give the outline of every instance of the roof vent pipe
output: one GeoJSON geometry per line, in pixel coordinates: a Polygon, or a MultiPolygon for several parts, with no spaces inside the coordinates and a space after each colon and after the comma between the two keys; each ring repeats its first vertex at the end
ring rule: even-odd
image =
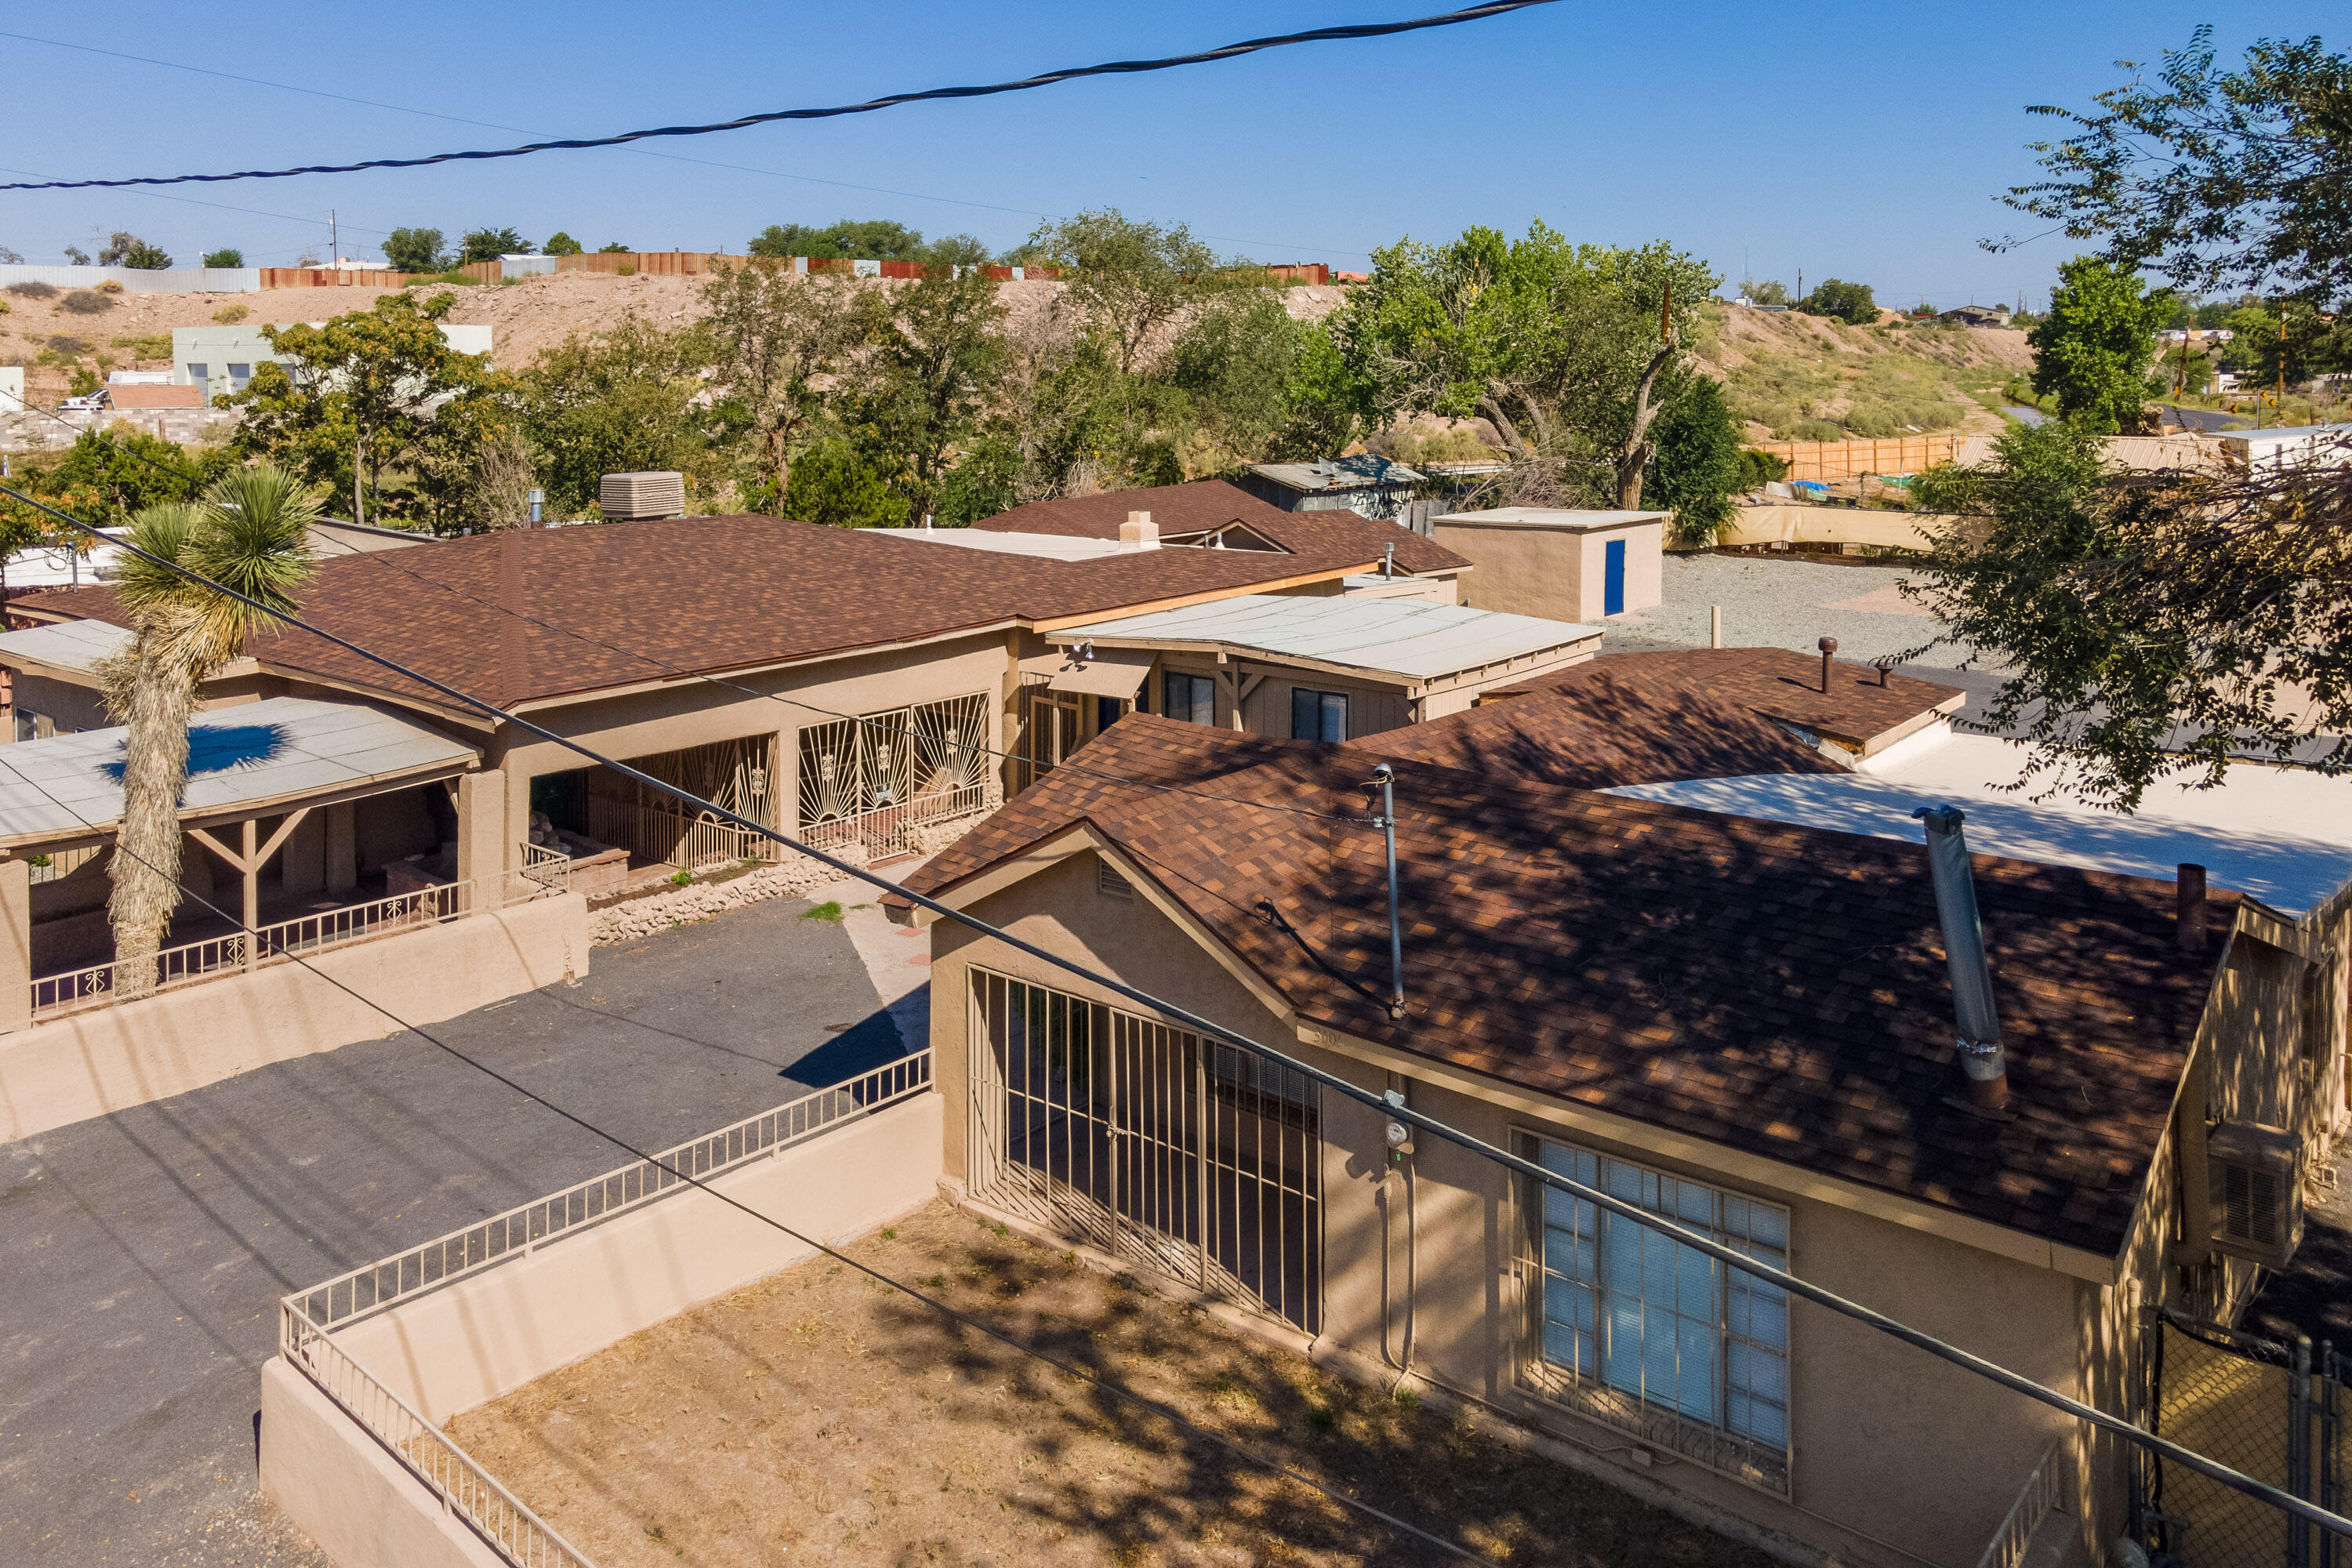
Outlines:
{"type": "Polygon", "coordinates": [[[1963,826],[1963,813],[1948,805],[1919,808],[1912,814],[1924,821],[1928,860],[1947,953],[1958,1034],[1958,1048],[1966,1080],[1969,1105],[1979,1110],[1999,1111],[2008,1101],[2006,1063],[1963,826]]]}
{"type": "Polygon", "coordinates": [[[2193,952],[2200,952],[2206,947],[2206,868],[2200,864],[2181,863],[2177,866],[2177,941],[2182,950],[2193,952]]]}
{"type": "Polygon", "coordinates": [[[1392,767],[1385,762],[1375,766],[1370,782],[1381,791],[1381,815],[1373,822],[1383,829],[1386,864],[1391,968],[1391,985],[1387,1010],[1391,1020],[1402,1020],[1405,1012],[1396,849],[1392,767]]]}

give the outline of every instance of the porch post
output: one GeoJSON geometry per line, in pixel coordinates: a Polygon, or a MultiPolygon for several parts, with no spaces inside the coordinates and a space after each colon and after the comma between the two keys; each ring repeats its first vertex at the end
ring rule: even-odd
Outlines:
{"type": "Polygon", "coordinates": [[[357,887],[355,803],[346,801],[325,808],[324,889],[330,894],[348,893],[357,887]]]}
{"type": "Polygon", "coordinates": [[[505,776],[502,770],[491,769],[461,774],[457,781],[457,877],[460,882],[473,885],[465,898],[467,914],[501,907],[503,889],[502,882],[509,854],[505,776]]]}
{"type": "Polygon", "coordinates": [[[24,1029],[31,1024],[31,943],[32,923],[29,898],[29,861],[12,856],[0,859],[0,1034],[24,1029]]]}
{"type": "Polygon", "coordinates": [[[249,817],[241,822],[242,923],[245,934],[243,967],[249,972],[257,966],[258,912],[258,860],[257,819],[249,817]]]}

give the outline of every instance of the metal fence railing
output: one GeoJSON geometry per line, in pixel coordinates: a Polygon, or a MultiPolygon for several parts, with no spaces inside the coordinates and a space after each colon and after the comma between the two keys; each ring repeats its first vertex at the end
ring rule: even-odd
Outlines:
{"type": "Polygon", "coordinates": [[[31,984],[32,1016],[37,1021],[173,989],[289,960],[560,893],[568,885],[562,873],[530,868],[467,881],[436,884],[373,901],[311,913],[246,931],[241,931],[163,949],[146,962],[153,967],[151,984],[134,988],[121,962],[111,961],[33,980],[31,984]]]}
{"type": "Polygon", "coordinates": [[[2063,1444],[2053,1443],[2028,1479],[2013,1506],[1979,1558],[1978,1568],[2020,1568],[2036,1531],[2050,1513],[2059,1507],[2063,1496],[2063,1444]]]}
{"type": "Polygon", "coordinates": [[[391,1391],[291,1305],[291,1298],[281,1303],[281,1352],[509,1563],[520,1568],[594,1568],[593,1562],[501,1485],[456,1443],[391,1391]]]}
{"type": "Polygon", "coordinates": [[[841,1123],[929,1088],[932,1057],[928,1047],[828,1089],[814,1091],[752,1117],[286,1297],[291,1310],[321,1330],[338,1328],[686,1187],[690,1183],[790,1148],[841,1123]]]}

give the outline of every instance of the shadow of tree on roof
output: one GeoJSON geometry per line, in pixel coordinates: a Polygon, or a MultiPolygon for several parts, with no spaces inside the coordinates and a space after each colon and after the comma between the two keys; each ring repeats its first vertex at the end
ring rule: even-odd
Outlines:
{"type": "MultiPolygon", "coordinates": [[[[292,744],[292,733],[289,726],[274,723],[213,724],[198,723],[189,729],[188,776],[192,781],[201,776],[248,769],[280,758],[292,744]]],[[[100,771],[114,784],[121,784],[127,768],[127,746],[121,756],[101,764],[100,771]]]]}

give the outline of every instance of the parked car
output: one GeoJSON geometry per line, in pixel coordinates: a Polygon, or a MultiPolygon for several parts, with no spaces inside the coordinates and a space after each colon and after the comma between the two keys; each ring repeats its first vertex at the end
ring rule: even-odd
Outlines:
{"type": "Polygon", "coordinates": [[[110,397],[105,388],[83,395],[69,397],[62,401],[59,405],[60,412],[93,412],[104,410],[110,405],[110,397]]]}

